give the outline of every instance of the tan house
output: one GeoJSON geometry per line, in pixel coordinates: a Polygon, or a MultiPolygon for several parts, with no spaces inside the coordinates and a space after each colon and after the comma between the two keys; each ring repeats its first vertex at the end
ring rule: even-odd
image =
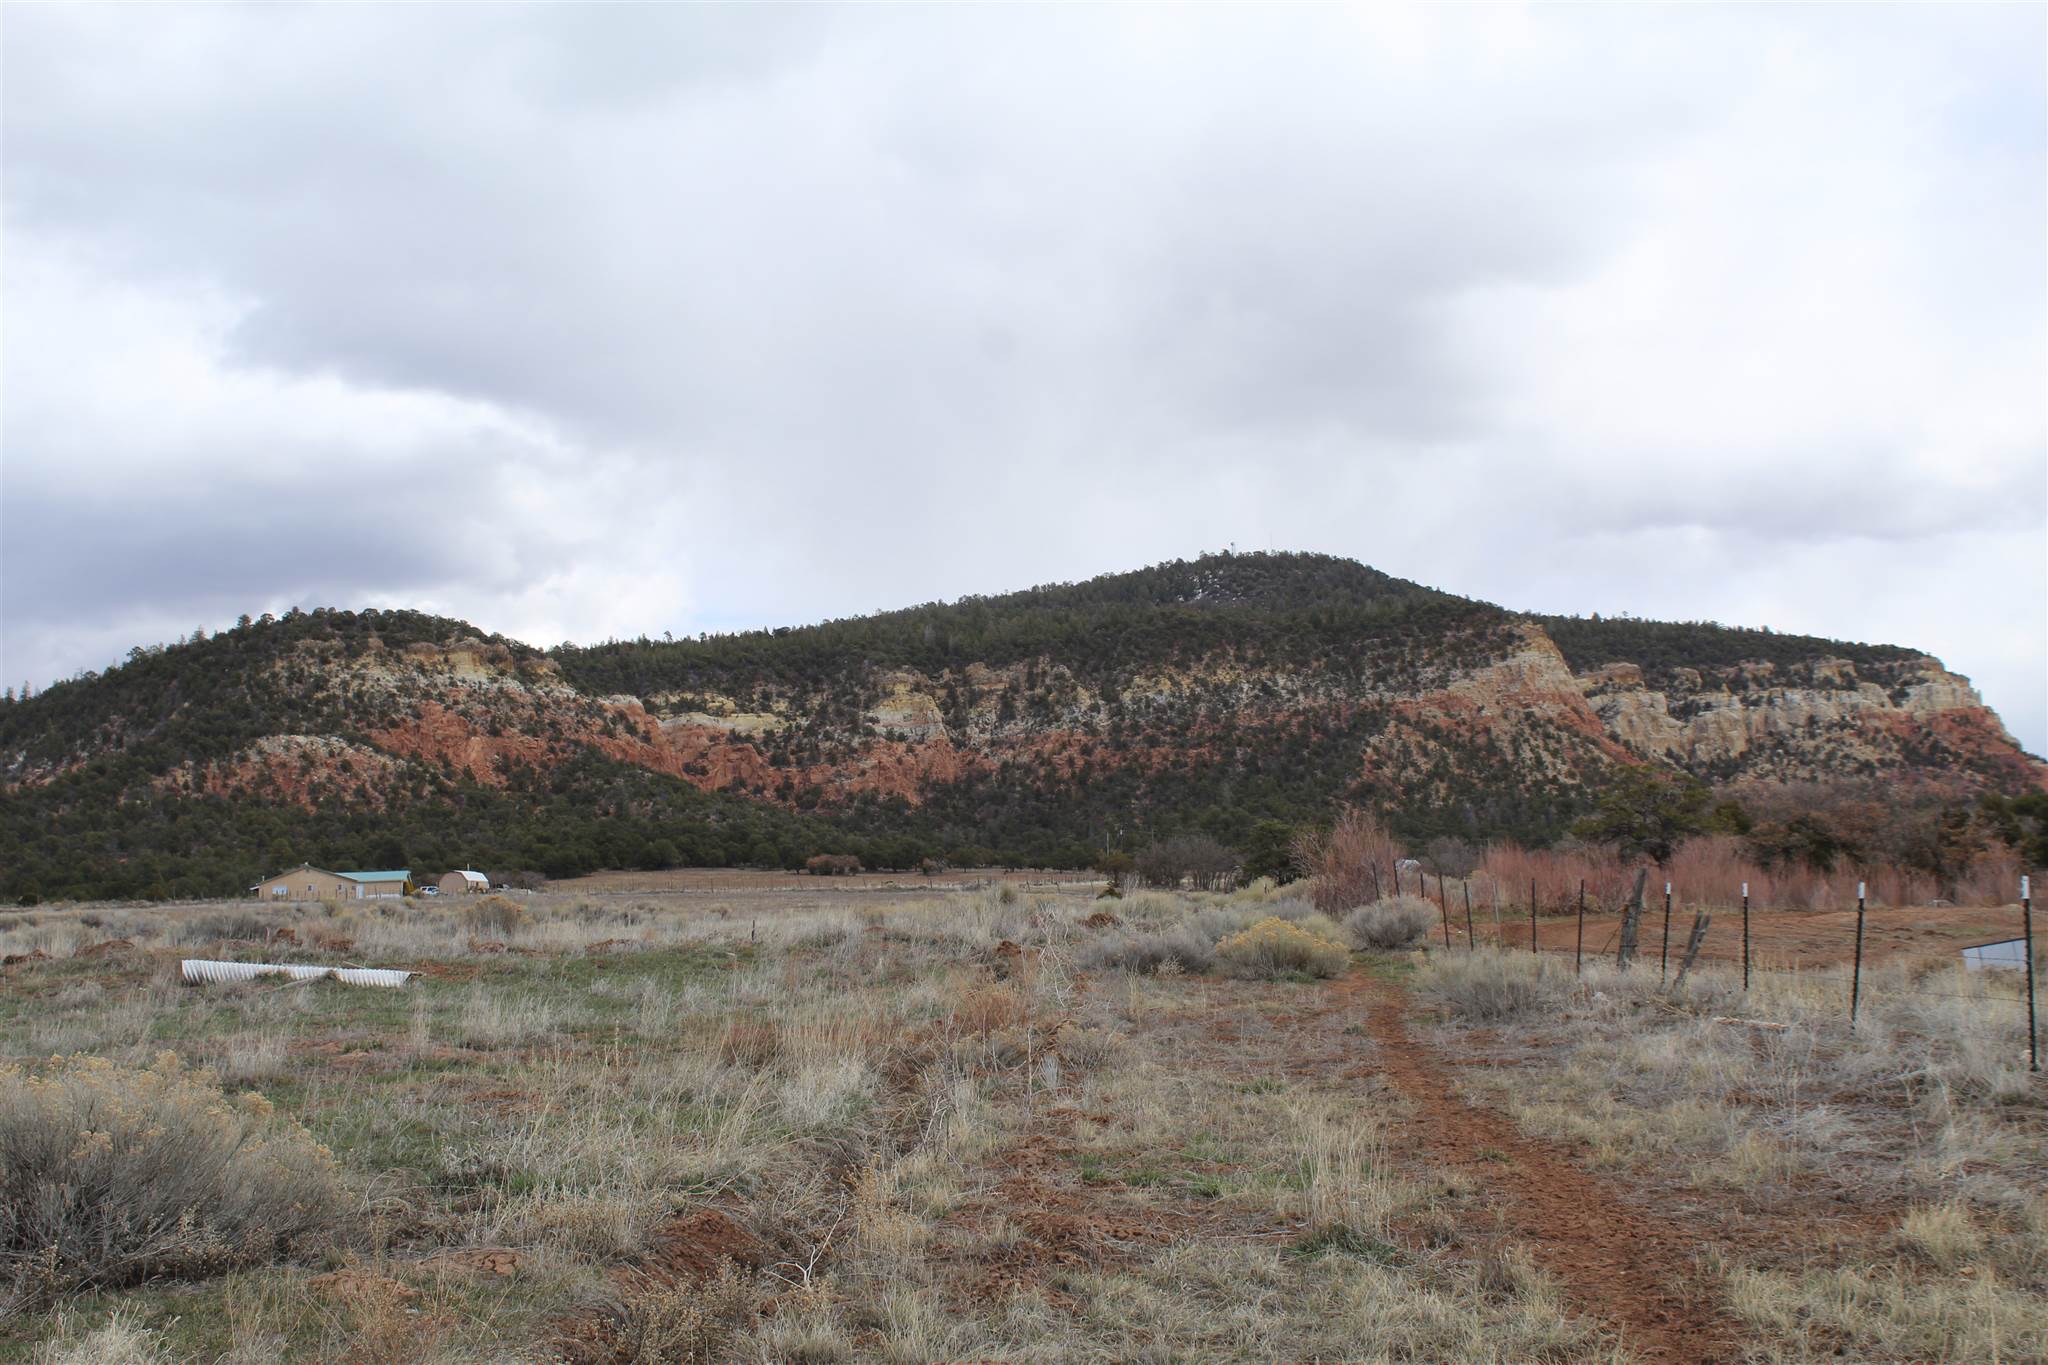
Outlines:
{"type": "Polygon", "coordinates": [[[339,874],[302,864],[299,868],[275,876],[250,888],[256,898],[265,902],[354,899],[358,895],[359,884],[339,874]]]}
{"type": "Polygon", "coordinates": [[[402,897],[411,891],[409,870],[332,872],[301,864],[299,868],[283,873],[252,886],[249,891],[259,900],[269,902],[402,897]]]}
{"type": "Polygon", "coordinates": [[[447,873],[438,883],[439,893],[443,895],[472,894],[488,892],[490,886],[487,875],[467,869],[447,873]]]}

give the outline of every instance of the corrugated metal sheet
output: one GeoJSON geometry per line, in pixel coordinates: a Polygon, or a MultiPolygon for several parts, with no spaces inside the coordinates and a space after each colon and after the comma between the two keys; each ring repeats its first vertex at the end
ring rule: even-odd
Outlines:
{"type": "Polygon", "coordinates": [[[404,881],[410,878],[409,869],[394,870],[360,871],[341,872],[336,875],[358,882],[383,882],[404,881]]]}
{"type": "Polygon", "coordinates": [[[2023,938],[1966,947],[1960,950],[1968,970],[2006,969],[2024,971],[2026,967],[2026,942],[2023,938]]]}
{"type": "Polygon", "coordinates": [[[414,973],[395,969],[340,968],[301,964],[265,964],[196,960],[181,960],[181,977],[186,984],[256,980],[267,976],[280,976],[292,980],[312,980],[330,977],[345,984],[398,988],[403,987],[414,973]]]}

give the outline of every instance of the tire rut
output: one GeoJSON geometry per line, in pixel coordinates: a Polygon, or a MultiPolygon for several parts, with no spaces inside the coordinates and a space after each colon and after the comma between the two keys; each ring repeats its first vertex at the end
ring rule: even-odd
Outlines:
{"type": "Polygon", "coordinates": [[[1446,1065],[1408,1035],[1406,993],[1397,987],[1366,985],[1354,977],[1344,983],[1364,998],[1382,1072],[1414,1107],[1407,1135],[1432,1162],[1476,1175],[1515,1233],[1530,1244],[1539,1263],[1560,1281],[1572,1306],[1615,1330],[1626,1347],[1645,1361],[1668,1365],[1729,1365],[1742,1359],[1742,1329],[1723,1307],[1719,1288],[1701,1277],[1695,1258],[1704,1241],[1679,1221],[1639,1213],[1605,1181],[1578,1168],[1560,1148],[1525,1135],[1511,1117],[1467,1103],[1455,1093],[1446,1065]]]}

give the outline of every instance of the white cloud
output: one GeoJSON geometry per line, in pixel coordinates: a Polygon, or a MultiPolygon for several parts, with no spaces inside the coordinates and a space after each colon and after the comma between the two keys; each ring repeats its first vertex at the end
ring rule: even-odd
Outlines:
{"type": "Polygon", "coordinates": [[[2042,632],[2048,538],[2041,11],[2025,9],[826,10],[624,7],[16,7],[4,53],[6,411],[0,433],[0,672],[42,679],[110,661],[129,644],[296,603],[421,605],[538,641],[795,621],[1112,570],[1225,545],[1326,550],[1512,606],[1722,619],[1924,646],[1975,677],[2031,748],[2048,748],[2042,632]],[[276,507],[377,525],[330,544],[286,543],[251,526],[276,507]],[[450,539],[452,506],[483,529],[450,539]]]}

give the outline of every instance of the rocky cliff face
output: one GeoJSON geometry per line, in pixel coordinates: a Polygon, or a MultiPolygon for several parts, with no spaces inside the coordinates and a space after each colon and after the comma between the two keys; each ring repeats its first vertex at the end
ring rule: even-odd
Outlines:
{"type": "Polygon", "coordinates": [[[1056,780],[1115,766],[1153,773],[1182,764],[1243,762],[1247,747],[1284,749],[1295,730],[1358,732],[1346,783],[1390,800],[1448,800],[1461,784],[1502,781],[1561,789],[1587,785],[1615,763],[1668,763],[1709,781],[1801,782],[1896,773],[1936,774],[1960,786],[2048,787],[2048,770],[2022,753],[1967,681],[1925,655],[1878,665],[1824,655],[1789,666],[1749,659],[1717,670],[1669,667],[1651,687],[1640,664],[1620,660],[1575,673],[1540,623],[1515,620],[1449,659],[1341,673],[1322,667],[1248,668],[1226,656],[1129,674],[1113,687],[1086,684],[1053,658],[938,672],[870,668],[846,683],[860,705],[835,711],[764,685],[750,700],[708,692],[590,697],[576,690],[548,660],[517,663],[473,642],[437,650],[371,651],[348,661],[303,656],[280,666],[281,673],[317,678],[313,691],[359,739],[286,735],[170,780],[192,791],[262,790],[308,803],[320,792],[365,796],[404,776],[397,759],[496,787],[522,769],[545,772],[586,749],[708,789],[824,809],[865,794],[920,805],[936,788],[1006,772],[1056,780]]]}
{"type": "MultiPolygon", "coordinates": [[[[1055,850],[1128,844],[1152,827],[1236,834],[1258,819],[1316,820],[1344,800],[1383,804],[1417,836],[1554,838],[1623,764],[1669,764],[1715,784],[1900,777],[1958,792],[2048,790],[2048,766],[2021,751],[1966,681],[1914,651],[1700,625],[1514,615],[1319,556],[1237,557],[795,630],[695,641],[643,641],[547,654],[418,613],[297,613],[162,651],[0,711],[0,785],[24,794],[22,829],[59,815],[78,825],[77,848],[108,844],[97,813],[150,803],[165,847],[184,847],[175,802],[252,800],[317,815],[322,828],[353,811],[405,816],[422,803],[507,810],[642,811],[646,847],[691,842],[648,813],[658,806],[764,820],[758,835],[703,846],[747,850],[815,818],[873,839],[911,833],[938,846],[1055,850]]],[[[541,856],[547,830],[520,834],[541,856]]]]}
{"type": "Polygon", "coordinates": [[[1684,667],[1671,669],[1663,687],[1648,686],[1638,664],[1618,661],[1577,675],[1578,685],[1606,732],[1639,759],[1672,763],[1702,778],[1805,782],[1909,770],[1945,770],[1966,784],[2043,786],[2044,767],[2023,753],[1966,678],[1947,671],[1938,660],[1925,655],[1886,665],[1858,665],[1847,659],[1820,656],[1792,669],[1751,660],[1711,673],[1684,667]]]}

